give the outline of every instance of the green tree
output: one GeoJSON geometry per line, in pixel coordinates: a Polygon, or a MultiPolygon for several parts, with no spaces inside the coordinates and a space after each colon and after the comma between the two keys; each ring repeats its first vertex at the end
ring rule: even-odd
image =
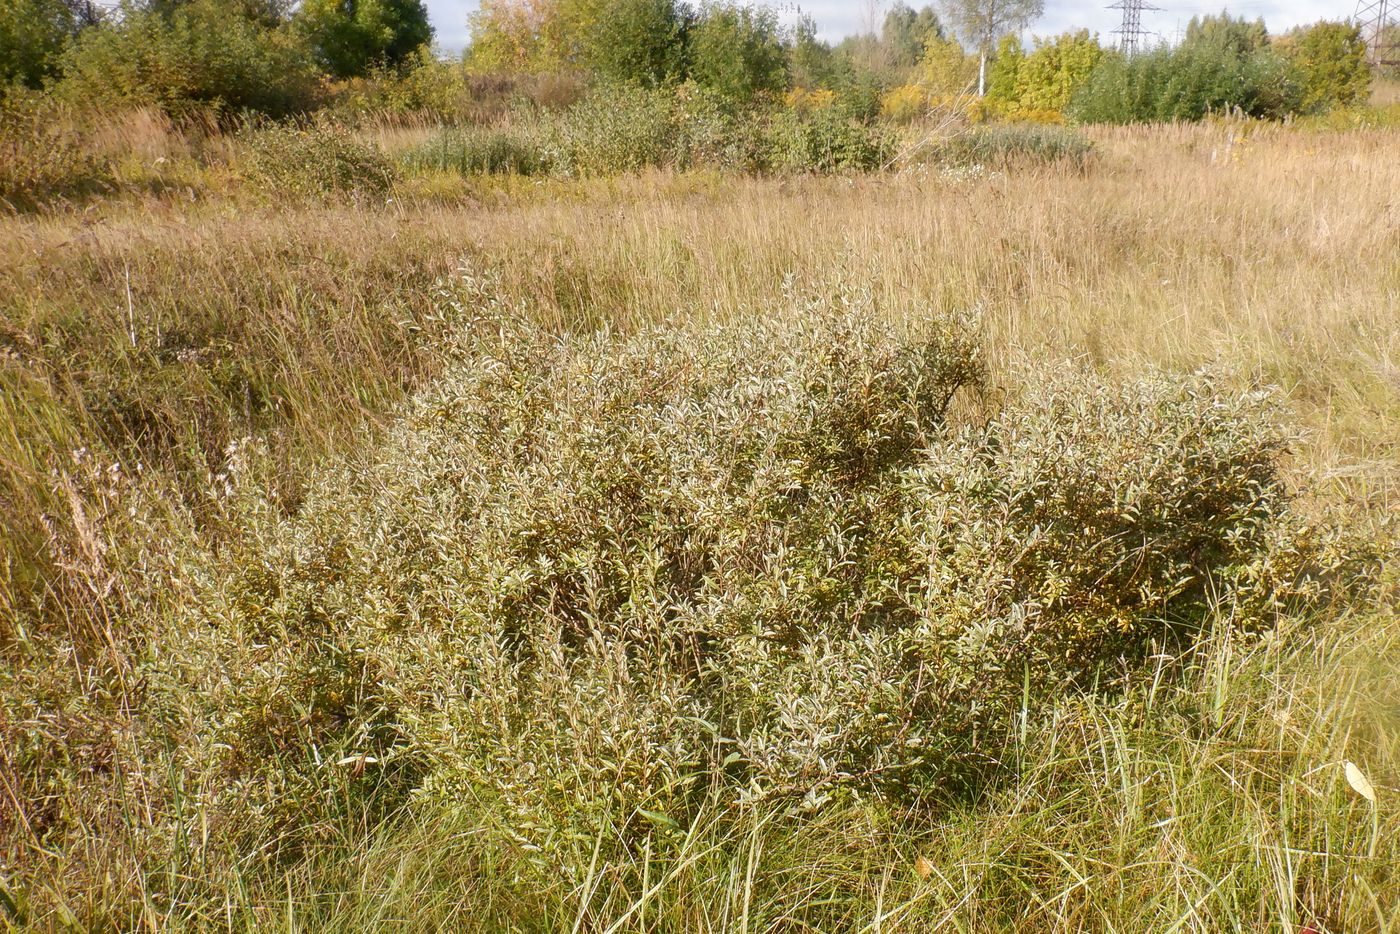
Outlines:
{"type": "Polygon", "coordinates": [[[1246,56],[1266,48],[1269,42],[1269,35],[1263,19],[1249,21],[1242,17],[1233,17],[1227,13],[1191,18],[1180,48],[1190,51],[1208,51],[1240,57],[1246,56]]]}
{"type": "Polygon", "coordinates": [[[572,55],[583,68],[608,78],[656,86],[683,71],[685,43],[689,25],[687,13],[673,0],[573,0],[565,5],[562,15],[578,48],[572,55]]]}
{"type": "Polygon", "coordinates": [[[54,93],[81,103],[105,102],[154,104],[176,112],[192,103],[282,115],[309,109],[315,102],[316,68],[303,41],[289,27],[271,29],[239,13],[236,0],[192,0],[166,11],[130,6],[110,22],[83,31],[62,57],[63,76],[54,93]]]}
{"type": "Polygon", "coordinates": [[[838,56],[830,44],[818,38],[816,22],[809,16],[804,15],[799,18],[794,30],[793,40],[788,53],[788,69],[790,79],[794,86],[805,88],[832,88],[844,79],[848,70],[848,63],[838,56]]]}
{"type": "Polygon", "coordinates": [[[704,7],[691,31],[690,53],[692,77],[702,86],[712,89],[732,101],[747,101],[759,93],[779,91],[787,85],[787,59],[776,14],[771,11],[726,3],[714,3],[704,7]]]}
{"type": "Polygon", "coordinates": [[[1013,33],[1003,37],[998,46],[996,54],[988,68],[987,98],[1008,105],[1016,105],[1018,101],[1020,72],[1025,63],[1027,56],[1020,38],[1013,33]]]}
{"type": "Polygon", "coordinates": [[[470,19],[472,38],[468,61],[475,71],[538,72],[573,70],[589,71],[606,78],[654,86],[683,73],[690,13],[678,0],[486,0],[470,19]]]}
{"type": "Polygon", "coordinates": [[[1341,22],[1321,22],[1298,30],[1284,39],[1286,53],[1298,71],[1302,89],[1300,106],[1306,112],[1322,111],[1335,106],[1350,106],[1365,102],[1369,95],[1371,74],[1366,58],[1366,51],[1359,27],[1341,22]]]}
{"type": "Polygon", "coordinates": [[[295,20],[321,65],[336,77],[351,77],[365,74],[376,66],[398,66],[431,41],[433,32],[422,0],[304,0],[295,20]]]}
{"type": "MultiPolygon", "coordinates": [[[[284,24],[290,20],[297,0],[219,0],[228,15],[241,17],[271,28],[284,24]]],[[[140,4],[143,9],[168,17],[172,16],[180,9],[191,5],[196,0],[143,0],[140,4]]],[[[87,0],[70,0],[70,2],[87,2],[87,0]]]]}
{"type": "Polygon", "coordinates": [[[1198,31],[1176,49],[1163,49],[1129,58],[1107,53],[1072,102],[1070,112],[1076,119],[1088,122],[1128,123],[1177,120],[1199,120],[1207,114],[1234,111],[1258,118],[1277,119],[1298,112],[1301,95],[1297,69],[1268,43],[1266,34],[1261,40],[1251,23],[1245,29],[1215,28],[1198,31]]]}
{"type": "Polygon", "coordinates": [[[543,72],[557,70],[565,66],[566,59],[565,42],[566,30],[559,3],[555,0],[482,0],[479,9],[469,17],[471,40],[467,53],[467,62],[472,70],[480,72],[543,72]]]}
{"type": "Polygon", "coordinates": [[[930,6],[925,6],[917,11],[905,3],[897,2],[887,12],[880,36],[882,44],[889,50],[889,57],[894,66],[907,70],[914,67],[921,61],[930,38],[942,38],[944,34],[942,24],[935,10],[930,6]]]}
{"type": "Polygon", "coordinates": [[[5,0],[0,6],[0,86],[18,82],[36,88],[56,73],[59,56],[77,30],[78,21],[71,8],[61,0],[5,0]]]}

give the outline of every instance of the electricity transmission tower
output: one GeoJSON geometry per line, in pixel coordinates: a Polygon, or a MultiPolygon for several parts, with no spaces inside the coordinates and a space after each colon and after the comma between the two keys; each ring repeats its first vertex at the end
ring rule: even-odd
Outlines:
{"type": "MultiPolygon", "coordinates": [[[[1160,11],[1160,8],[1151,5],[1142,0],[1119,0],[1106,8],[1122,11],[1122,19],[1120,27],[1112,32],[1120,37],[1120,50],[1126,55],[1134,55],[1145,47],[1149,33],[1142,28],[1141,19],[1143,11],[1160,11]]],[[[1383,4],[1389,0],[1376,0],[1383,4]]]]}
{"type": "Polygon", "coordinates": [[[1395,14],[1400,13],[1400,0],[1359,0],[1353,20],[1361,29],[1362,38],[1366,45],[1368,58],[1373,66],[1400,66],[1400,25],[1394,21],[1395,14]]]}

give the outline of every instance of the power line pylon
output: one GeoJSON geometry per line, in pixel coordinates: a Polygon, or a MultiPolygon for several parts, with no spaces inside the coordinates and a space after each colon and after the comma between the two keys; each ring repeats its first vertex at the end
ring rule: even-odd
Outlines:
{"type": "Polygon", "coordinates": [[[1400,0],[1359,0],[1353,20],[1361,30],[1362,38],[1366,45],[1368,59],[1373,67],[1384,66],[1393,67],[1400,66],[1400,25],[1395,22],[1396,15],[1400,13],[1400,0]]]}
{"type": "MultiPolygon", "coordinates": [[[[1126,55],[1131,56],[1142,50],[1149,33],[1141,27],[1141,18],[1143,11],[1160,11],[1160,8],[1151,5],[1142,0],[1119,0],[1106,8],[1122,11],[1122,20],[1119,29],[1113,31],[1120,39],[1120,50],[1126,55]]],[[[1379,0],[1380,3],[1388,0],[1379,0]]]]}

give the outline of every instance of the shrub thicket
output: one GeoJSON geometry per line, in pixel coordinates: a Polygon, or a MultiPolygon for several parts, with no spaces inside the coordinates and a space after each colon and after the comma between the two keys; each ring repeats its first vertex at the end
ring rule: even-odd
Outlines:
{"type": "Polygon", "coordinates": [[[788,107],[750,108],[736,112],[721,95],[690,84],[678,89],[649,89],[634,85],[601,85],[575,105],[556,112],[518,107],[509,122],[492,128],[447,129],[406,155],[407,164],[475,174],[510,172],[522,174],[554,173],[577,176],[601,176],[653,167],[686,168],[705,165],[751,171],[796,172],[870,171],[879,168],[893,156],[893,136],[882,127],[858,122],[830,103],[831,94],[820,95],[822,106],[810,106],[800,101],[788,107]]]}
{"type": "Polygon", "coordinates": [[[1088,80],[1100,63],[1105,53],[1095,37],[1084,30],[1075,33],[1066,33],[1049,40],[1037,40],[1033,52],[1025,53],[1016,37],[1010,36],[1003,40],[989,76],[988,99],[1012,114],[1063,114],[1074,96],[1088,80]]]}
{"type": "Polygon", "coordinates": [[[240,489],[233,464],[224,506],[246,526],[243,543],[185,576],[199,582],[185,608],[161,630],[180,635],[160,656],[152,684],[199,702],[191,725],[219,831],[290,844],[347,808],[377,815],[410,799],[489,811],[503,840],[544,852],[596,839],[600,827],[682,822],[700,794],[799,800],[809,807],[850,790],[917,799],[957,792],[998,766],[1025,712],[1068,688],[1109,684],[1158,642],[1189,638],[1211,601],[1232,604],[1241,623],[1282,597],[1320,595],[1292,527],[1277,464],[1286,444],[1264,395],[1215,393],[1205,380],[1151,376],[1117,387],[1073,371],[1047,376],[981,423],[952,425],[949,403],[983,376],[967,327],[950,321],[908,333],[880,323],[851,298],[732,327],[651,329],[633,337],[555,337],[523,326],[517,309],[490,309],[459,345],[453,373],[417,401],[369,460],[328,471],[292,518],[240,489]]]}
{"type": "Polygon", "coordinates": [[[1201,119],[1209,114],[1236,113],[1259,118],[1279,119],[1299,111],[1303,90],[1302,78],[1287,58],[1270,44],[1262,22],[1251,23],[1224,15],[1193,20],[1181,45],[1129,58],[1110,53],[1072,99],[1070,113],[1083,122],[1126,123],[1201,119]]]}
{"type": "Polygon", "coordinates": [[[345,131],[328,125],[313,124],[308,126],[274,125],[247,130],[241,136],[241,168],[250,179],[268,191],[299,196],[358,195],[378,195],[388,190],[395,177],[393,165],[377,148],[359,141],[345,131]]]}
{"type": "Polygon", "coordinates": [[[551,164],[537,136],[527,131],[511,128],[465,127],[444,131],[406,153],[404,163],[413,168],[456,172],[463,175],[494,174],[534,175],[549,171],[551,164]]]}
{"type": "Polygon", "coordinates": [[[0,101],[0,204],[15,208],[28,208],[56,198],[79,195],[102,189],[111,178],[109,166],[91,147],[84,136],[73,132],[66,109],[47,99],[34,95],[14,94],[0,101]]]}
{"type": "Polygon", "coordinates": [[[981,166],[994,169],[1002,169],[1057,164],[1083,168],[1093,155],[1093,145],[1082,133],[1069,128],[1023,124],[991,124],[972,127],[934,144],[928,155],[935,161],[948,166],[981,166]]]}
{"type": "Polygon", "coordinates": [[[0,96],[4,95],[6,85],[16,82],[36,89],[55,74],[59,56],[77,29],[78,19],[64,0],[8,0],[0,10],[0,96]]]}
{"type": "Polygon", "coordinates": [[[609,85],[598,86],[567,111],[540,114],[541,132],[555,164],[565,173],[583,175],[606,175],[677,162],[678,121],[677,98],[668,90],[648,90],[637,85],[609,85]]]}
{"type": "Polygon", "coordinates": [[[83,31],[63,56],[63,77],[54,92],[80,106],[119,107],[154,103],[172,112],[213,104],[236,112],[247,109],[277,116],[306,111],[318,104],[318,76],[308,49],[288,27],[271,27],[256,18],[243,15],[220,0],[192,0],[165,10],[159,7],[133,7],[112,22],[83,31]]]}
{"type": "Polygon", "coordinates": [[[882,128],[857,122],[837,108],[829,107],[804,113],[789,109],[776,113],[766,129],[767,163],[775,171],[815,172],[874,171],[887,164],[895,154],[894,136],[882,128]]]}
{"type": "Polygon", "coordinates": [[[1285,51],[1297,71],[1303,87],[1300,108],[1307,113],[1317,113],[1340,107],[1351,107],[1365,102],[1370,92],[1371,74],[1366,59],[1366,50],[1359,26],[1348,23],[1321,22],[1298,30],[1283,38],[1285,51]]]}

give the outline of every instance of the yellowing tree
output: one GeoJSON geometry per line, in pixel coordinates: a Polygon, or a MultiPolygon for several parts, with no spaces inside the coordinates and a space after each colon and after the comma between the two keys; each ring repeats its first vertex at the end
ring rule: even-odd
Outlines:
{"type": "Polygon", "coordinates": [[[1049,40],[1037,40],[1035,49],[1021,63],[1015,78],[1015,96],[1017,104],[1022,110],[1063,113],[1073,96],[1087,81],[1102,59],[1104,51],[1096,39],[1086,29],[1073,33],[1066,33],[1049,40]]]}
{"type": "Polygon", "coordinates": [[[1369,97],[1371,76],[1366,59],[1366,49],[1358,26],[1348,23],[1320,22],[1312,26],[1303,28],[1284,38],[1282,44],[1287,55],[1299,72],[1303,87],[1301,109],[1305,111],[1322,111],[1334,106],[1349,106],[1364,102],[1369,97]]]}
{"type": "Polygon", "coordinates": [[[468,18],[472,36],[469,61],[475,71],[534,72],[558,70],[565,66],[568,57],[565,40],[568,30],[561,6],[556,0],[482,0],[480,9],[468,18]]]}
{"type": "Polygon", "coordinates": [[[973,48],[979,56],[978,87],[979,96],[986,92],[986,66],[998,41],[1006,34],[1018,31],[1035,21],[1043,12],[1043,0],[942,0],[945,15],[954,28],[973,48]]]}
{"type": "Polygon", "coordinates": [[[477,71],[537,72],[576,68],[619,80],[653,84],[678,75],[682,68],[686,11],[674,0],[484,0],[479,11],[471,16],[472,43],[469,61],[477,71]]]}
{"type": "Polygon", "coordinates": [[[967,55],[957,41],[949,38],[930,37],[926,44],[924,56],[916,72],[917,81],[933,98],[948,98],[966,94],[976,86],[978,78],[978,60],[967,55]]]}

